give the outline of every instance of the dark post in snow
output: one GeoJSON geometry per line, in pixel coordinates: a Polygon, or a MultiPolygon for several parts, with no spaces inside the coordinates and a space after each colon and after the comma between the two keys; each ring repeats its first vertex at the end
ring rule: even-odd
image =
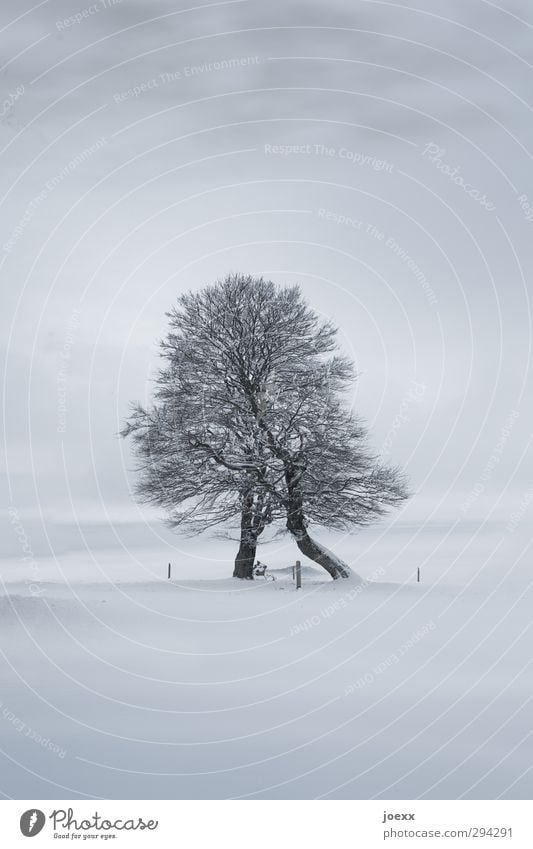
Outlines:
{"type": "Polygon", "coordinates": [[[171,564],[169,561],[168,568],[168,578],[170,581],[171,575],[171,564]]]}
{"type": "Polygon", "coordinates": [[[301,562],[297,559],[295,568],[296,576],[296,589],[302,588],[301,587],[301,562]]]}
{"type": "Polygon", "coordinates": [[[420,582],[420,569],[418,566],[417,571],[417,582],[420,582]]]}

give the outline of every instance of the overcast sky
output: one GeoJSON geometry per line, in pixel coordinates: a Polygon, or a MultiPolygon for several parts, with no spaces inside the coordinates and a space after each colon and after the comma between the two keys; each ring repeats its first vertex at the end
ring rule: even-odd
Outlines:
{"type": "Polygon", "coordinates": [[[140,514],[130,495],[133,462],[127,445],[115,438],[131,399],[147,399],[167,310],[180,292],[209,283],[232,271],[266,275],[277,282],[299,282],[313,307],[335,320],[360,373],[353,404],[370,424],[374,447],[407,470],[414,495],[403,516],[412,520],[493,515],[508,520],[532,487],[530,362],[531,320],[529,294],[533,255],[533,9],[525,0],[400,2],[255,0],[203,3],[163,0],[87,2],[4,0],[0,9],[1,70],[0,79],[2,338],[5,446],[2,471],[7,502],[26,518],[135,520],[140,514]]]}

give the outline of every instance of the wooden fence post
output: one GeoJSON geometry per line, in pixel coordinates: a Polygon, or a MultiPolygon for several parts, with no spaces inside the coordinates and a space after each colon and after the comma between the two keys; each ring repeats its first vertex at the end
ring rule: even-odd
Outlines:
{"type": "Polygon", "coordinates": [[[417,582],[420,582],[420,569],[418,566],[417,571],[417,582]]]}
{"type": "Polygon", "coordinates": [[[170,581],[171,577],[171,564],[169,561],[168,568],[168,578],[170,581]]]}
{"type": "Polygon", "coordinates": [[[297,559],[295,568],[296,576],[296,589],[302,588],[301,587],[301,562],[297,559]]]}

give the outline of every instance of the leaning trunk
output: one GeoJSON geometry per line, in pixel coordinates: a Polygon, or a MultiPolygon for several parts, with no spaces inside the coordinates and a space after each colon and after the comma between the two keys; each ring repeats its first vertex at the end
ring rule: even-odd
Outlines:
{"type": "Polygon", "coordinates": [[[287,528],[293,537],[299,549],[304,555],[324,568],[333,579],[354,577],[354,574],[345,563],[317,542],[309,535],[303,509],[303,501],[299,489],[292,476],[289,473],[286,477],[289,494],[287,509],[287,528]]]}
{"type": "Polygon", "coordinates": [[[291,532],[299,549],[303,554],[326,570],[334,580],[340,578],[351,578],[353,574],[349,567],[341,560],[330,552],[311,537],[306,530],[298,532],[291,532]]]}

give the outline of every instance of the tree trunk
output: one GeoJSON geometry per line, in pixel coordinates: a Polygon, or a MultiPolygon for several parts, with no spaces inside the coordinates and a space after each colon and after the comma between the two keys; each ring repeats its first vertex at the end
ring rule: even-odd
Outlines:
{"type": "Polygon", "coordinates": [[[287,507],[287,528],[293,537],[298,547],[303,554],[326,570],[333,579],[356,577],[349,566],[317,542],[309,535],[303,509],[303,501],[294,474],[290,472],[286,475],[289,497],[287,507]]]}
{"type": "Polygon", "coordinates": [[[351,574],[348,566],[330,553],[306,533],[305,535],[295,538],[296,543],[301,552],[310,559],[324,568],[330,575],[335,580],[339,578],[349,578],[351,574]]]}
{"type": "Polygon", "coordinates": [[[248,580],[253,580],[253,568],[255,563],[255,559],[257,542],[253,527],[254,513],[254,495],[253,490],[250,490],[243,495],[242,505],[240,546],[235,561],[233,577],[248,580]]]}
{"type": "Polygon", "coordinates": [[[341,578],[350,578],[354,576],[348,565],[330,552],[318,542],[311,538],[307,531],[297,533],[291,532],[297,545],[301,552],[310,559],[315,562],[326,570],[334,580],[341,578]]]}
{"type": "Polygon", "coordinates": [[[253,569],[255,562],[256,548],[256,544],[255,540],[249,540],[241,538],[240,546],[235,561],[233,577],[249,580],[253,580],[253,569]]]}

